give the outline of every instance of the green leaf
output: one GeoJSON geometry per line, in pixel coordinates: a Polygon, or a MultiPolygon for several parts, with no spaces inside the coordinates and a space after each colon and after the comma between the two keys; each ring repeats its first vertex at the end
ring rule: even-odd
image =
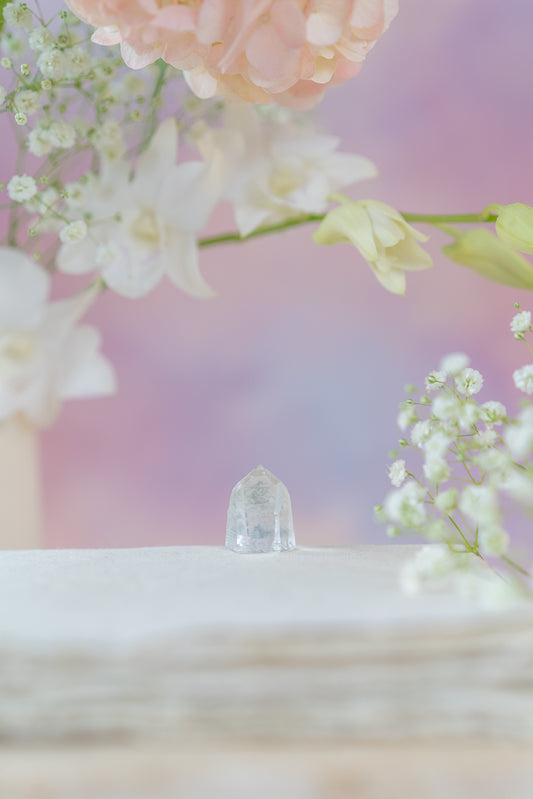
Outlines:
{"type": "Polygon", "coordinates": [[[525,258],[505,244],[488,230],[481,228],[474,228],[464,232],[452,243],[443,247],[443,253],[452,260],[475,271],[487,279],[502,284],[523,289],[533,290],[533,267],[525,258]]]}
{"type": "Polygon", "coordinates": [[[0,33],[2,32],[5,22],[3,14],[3,11],[6,6],[11,0],[0,0],[0,33]]]}

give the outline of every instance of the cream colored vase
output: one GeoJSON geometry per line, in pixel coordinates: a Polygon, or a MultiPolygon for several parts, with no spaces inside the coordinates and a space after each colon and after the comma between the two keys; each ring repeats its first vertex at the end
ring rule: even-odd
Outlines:
{"type": "Polygon", "coordinates": [[[39,446],[38,441],[38,433],[35,428],[19,417],[0,423],[0,550],[41,548],[43,544],[43,524],[39,446]]]}

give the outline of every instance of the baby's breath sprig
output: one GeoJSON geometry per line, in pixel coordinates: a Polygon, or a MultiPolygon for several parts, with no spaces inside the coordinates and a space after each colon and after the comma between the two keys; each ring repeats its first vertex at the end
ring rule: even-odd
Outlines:
{"type": "MultiPolygon", "coordinates": [[[[0,123],[7,115],[13,121],[17,161],[15,173],[0,176],[11,206],[9,229],[1,244],[41,253],[41,263],[51,269],[58,246],[70,238],[72,230],[82,231],[81,220],[87,225],[87,236],[98,219],[77,219],[75,209],[76,201],[68,188],[91,180],[93,175],[127,156],[135,156],[147,149],[162,118],[173,113],[167,102],[163,113],[162,96],[172,83],[176,115],[181,130],[187,133],[198,120],[195,111],[188,112],[181,72],[161,63],[148,67],[138,74],[126,67],[116,50],[92,45],[91,32],[79,19],[65,9],[46,20],[38,1],[32,3],[0,2],[0,123]],[[56,245],[51,246],[49,239],[53,233],[56,245]]],[[[212,117],[215,103],[206,103],[203,111],[212,117]]]]}
{"type": "MultiPolygon", "coordinates": [[[[398,450],[393,451],[394,462],[389,466],[389,476],[393,489],[375,510],[379,520],[386,523],[389,536],[414,535],[432,542],[433,546],[422,550],[404,571],[402,581],[407,592],[415,592],[433,578],[452,577],[462,587],[475,583],[476,589],[499,594],[533,594],[533,574],[511,554],[511,539],[506,521],[509,505],[513,500],[526,513],[533,511],[533,404],[526,400],[517,418],[510,417],[504,405],[497,401],[477,402],[477,396],[484,384],[480,372],[470,367],[468,357],[460,352],[444,357],[439,367],[425,378],[425,394],[420,396],[413,385],[407,386],[409,398],[400,404],[398,424],[403,434],[398,446],[406,453],[404,458],[398,458],[398,450]],[[482,565],[488,566],[491,579],[487,582],[480,579],[482,565]],[[406,464],[410,455],[414,465],[406,464]]],[[[510,327],[515,338],[526,343],[533,356],[533,350],[526,338],[532,333],[531,314],[517,305],[510,327]]],[[[518,369],[513,375],[515,384],[524,393],[533,395],[533,364],[518,369]]]]}

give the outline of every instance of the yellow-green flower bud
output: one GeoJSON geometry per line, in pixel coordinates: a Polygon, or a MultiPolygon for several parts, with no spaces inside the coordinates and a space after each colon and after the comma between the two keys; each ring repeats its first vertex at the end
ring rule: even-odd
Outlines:
{"type": "Polygon", "coordinates": [[[502,284],[524,289],[533,289],[533,268],[528,261],[487,230],[482,228],[473,228],[464,232],[452,243],[443,247],[443,253],[452,260],[477,272],[485,278],[502,284]]]}
{"type": "Polygon", "coordinates": [[[523,253],[533,254],[533,208],[527,205],[520,203],[514,203],[503,207],[499,214],[495,224],[496,232],[499,238],[505,243],[511,247],[523,253]]]}

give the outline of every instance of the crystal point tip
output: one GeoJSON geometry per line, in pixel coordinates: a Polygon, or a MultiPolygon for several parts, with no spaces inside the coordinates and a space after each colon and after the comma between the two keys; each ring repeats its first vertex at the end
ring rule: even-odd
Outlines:
{"type": "Polygon", "coordinates": [[[229,504],[226,537],[226,546],[235,552],[246,553],[280,552],[295,549],[295,540],[291,504],[289,493],[284,484],[262,465],[258,465],[245,477],[237,483],[232,492],[229,504]]]}

